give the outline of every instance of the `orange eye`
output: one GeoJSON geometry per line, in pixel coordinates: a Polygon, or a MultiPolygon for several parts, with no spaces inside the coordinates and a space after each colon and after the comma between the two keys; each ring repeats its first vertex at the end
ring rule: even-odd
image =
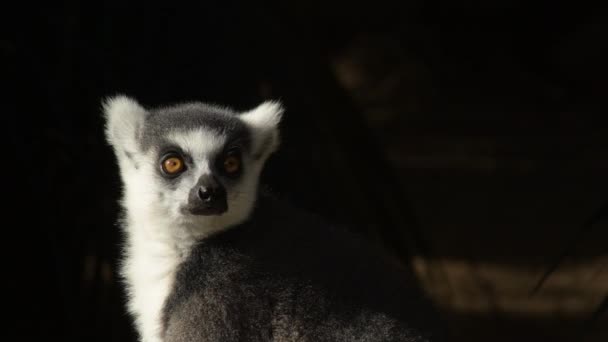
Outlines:
{"type": "Polygon", "coordinates": [[[240,160],[237,156],[231,155],[230,155],[225,158],[223,163],[224,171],[229,174],[233,174],[239,171],[240,169],[241,164],[240,160]]]}
{"type": "Polygon", "coordinates": [[[170,156],[162,161],[162,169],[166,174],[171,175],[175,175],[183,171],[184,167],[184,163],[182,159],[180,157],[176,156],[170,156]]]}

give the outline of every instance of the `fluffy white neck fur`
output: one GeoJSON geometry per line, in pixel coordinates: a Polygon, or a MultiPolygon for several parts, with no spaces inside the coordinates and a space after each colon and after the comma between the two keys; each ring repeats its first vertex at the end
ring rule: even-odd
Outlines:
{"type": "Polygon", "coordinates": [[[137,178],[135,174],[131,179],[130,186],[126,190],[124,204],[127,210],[126,224],[127,244],[122,269],[122,274],[126,282],[128,294],[128,309],[134,316],[137,329],[143,342],[160,342],[162,310],[165,301],[171,289],[177,267],[184,258],[191,247],[196,241],[196,236],[189,234],[188,230],[177,227],[175,222],[170,222],[154,204],[141,200],[143,196],[139,194],[144,188],[137,186],[137,178]]]}

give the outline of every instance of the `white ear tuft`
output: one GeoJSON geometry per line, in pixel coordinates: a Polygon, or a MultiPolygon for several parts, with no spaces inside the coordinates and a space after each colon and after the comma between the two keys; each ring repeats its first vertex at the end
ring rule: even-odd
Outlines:
{"type": "Polygon", "coordinates": [[[148,112],[135,100],[123,95],[118,95],[105,100],[103,104],[103,108],[106,121],[106,137],[109,143],[118,151],[122,151],[128,153],[132,153],[138,150],[137,139],[142,127],[148,112]]]}
{"type": "Polygon", "coordinates": [[[251,126],[260,129],[276,129],[281,119],[282,115],[284,111],[282,105],[277,101],[266,101],[261,104],[254,109],[241,115],[242,119],[251,126]]]}
{"type": "Polygon", "coordinates": [[[254,109],[239,116],[251,129],[253,136],[253,144],[254,156],[258,159],[266,157],[277,149],[279,144],[279,124],[281,120],[284,109],[280,102],[276,101],[265,101],[254,109]]]}

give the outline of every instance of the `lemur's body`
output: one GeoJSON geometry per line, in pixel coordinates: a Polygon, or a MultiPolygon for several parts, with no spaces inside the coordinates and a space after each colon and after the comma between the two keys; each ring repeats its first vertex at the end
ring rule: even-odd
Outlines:
{"type": "Polygon", "coordinates": [[[282,111],[276,103],[265,103],[250,112],[238,114],[226,109],[200,104],[190,104],[148,111],[126,97],[117,97],[106,102],[107,135],[116,152],[124,185],[123,206],[126,212],[122,223],[127,237],[122,271],[129,293],[129,307],[143,342],[258,341],[431,341],[430,317],[426,316],[427,307],[417,292],[413,292],[400,272],[371,247],[341,231],[326,225],[322,221],[258,192],[258,181],[264,162],[277,147],[279,140],[277,127],[282,111]]]}

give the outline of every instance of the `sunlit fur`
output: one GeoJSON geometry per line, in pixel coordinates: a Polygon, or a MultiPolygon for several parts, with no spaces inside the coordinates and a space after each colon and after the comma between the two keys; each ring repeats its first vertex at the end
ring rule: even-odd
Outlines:
{"type": "MultiPolygon", "coordinates": [[[[227,229],[244,221],[250,214],[255,201],[259,175],[268,156],[277,148],[279,140],[277,127],[283,110],[277,102],[267,102],[248,112],[234,115],[247,127],[251,137],[251,147],[248,153],[243,153],[243,167],[247,170],[237,182],[227,187],[228,211],[218,216],[195,216],[182,210],[188,199],[188,194],[201,176],[211,172],[211,155],[221,149],[226,142],[227,137],[216,130],[203,126],[185,130],[179,129],[168,131],[162,138],[178,146],[192,157],[193,162],[188,171],[177,179],[174,187],[168,187],[158,172],[158,146],[142,147],[142,140],[151,112],[132,99],[124,96],[117,96],[104,101],[107,140],[114,149],[119,165],[123,186],[122,206],[124,210],[123,227],[126,238],[121,272],[128,290],[128,307],[133,317],[143,342],[160,342],[162,308],[174,280],[176,267],[186,258],[193,244],[211,234],[227,229]]],[[[170,115],[158,110],[154,115],[170,115]]],[[[185,108],[197,104],[185,104],[185,108]]],[[[208,106],[212,111],[218,108],[208,106]]]]}

